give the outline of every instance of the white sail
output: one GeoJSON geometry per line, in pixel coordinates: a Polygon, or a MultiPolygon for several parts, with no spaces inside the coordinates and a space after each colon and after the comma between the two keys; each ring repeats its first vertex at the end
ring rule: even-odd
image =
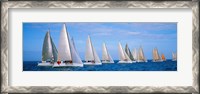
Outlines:
{"type": "Polygon", "coordinates": [[[54,43],[51,37],[50,36],[52,47],[53,59],[53,60],[55,63],[58,59],[58,52],[54,43]]]}
{"type": "Polygon", "coordinates": [[[95,63],[101,63],[101,62],[98,55],[97,54],[97,53],[93,46],[91,47],[93,47],[94,59],[95,63]]]}
{"type": "Polygon", "coordinates": [[[138,57],[138,62],[146,62],[146,59],[144,55],[142,47],[139,48],[138,57]]]}
{"type": "Polygon", "coordinates": [[[61,32],[60,33],[60,38],[58,47],[59,59],[62,61],[71,61],[72,60],[71,51],[69,43],[69,36],[67,32],[65,24],[63,24],[63,27],[61,32]]]}
{"type": "Polygon", "coordinates": [[[107,44],[103,43],[102,52],[102,60],[109,60],[109,55],[107,50],[106,45],[107,44]]]}
{"type": "Polygon", "coordinates": [[[175,52],[174,54],[172,51],[172,60],[175,61],[177,60],[177,56],[175,52]]]}
{"type": "Polygon", "coordinates": [[[38,66],[53,66],[53,62],[56,62],[58,58],[57,55],[58,57],[58,52],[54,43],[50,35],[50,31],[48,31],[45,36],[43,44],[42,55],[42,63],[38,63],[38,66]]]}
{"type": "Polygon", "coordinates": [[[112,58],[108,52],[107,48],[105,43],[103,43],[102,52],[102,61],[105,63],[114,63],[113,59],[112,58]]]}
{"type": "Polygon", "coordinates": [[[76,51],[77,51],[76,48],[73,37],[72,36],[71,41],[72,43],[76,51]]]}
{"type": "Polygon", "coordinates": [[[110,63],[114,63],[114,62],[111,56],[110,55],[109,53],[109,57],[110,63]]]}
{"type": "Polygon", "coordinates": [[[132,61],[124,50],[123,51],[125,57],[125,61],[132,61]]]}
{"type": "Polygon", "coordinates": [[[126,44],[125,48],[125,52],[132,61],[134,61],[133,55],[132,54],[128,46],[128,44],[126,44]]]}
{"type": "Polygon", "coordinates": [[[137,52],[135,48],[132,53],[133,55],[134,60],[137,60],[137,52]]]}
{"type": "Polygon", "coordinates": [[[118,44],[119,57],[120,60],[123,61],[126,59],[125,56],[123,49],[121,45],[121,43],[118,44]]]}
{"type": "Polygon", "coordinates": [[[53,57],[53,53],[51,40],[49,31],[48,31],[45,36],[44,42],[43,43],[42,56],[42,61],[51,61],[53,57]]]}
{"type": "Polygon", "coordinates": [[[153,51],[153,61],[161,61],[160,55],[159,54],[157,48],[154,48],[153,51]]]}
{"type": "Polygon", "coordinates": [[[90,37],[89,35],[87,41],[86,46],[86,50],[85,59],[86,61],[90,61],[94,60],[94,56],[93,49],[90,38],[90,37]]]}
{"type": "MultiPolygon", "coordinates": [[[[71,50],[72,60],[73,63],[78,63],[82,64],[82,61],[80,57],[77,52],[73,42],[71,41],[69,41],[71,50]]],[[[70,39],[70,36],[69,37],[70,39]]]]}

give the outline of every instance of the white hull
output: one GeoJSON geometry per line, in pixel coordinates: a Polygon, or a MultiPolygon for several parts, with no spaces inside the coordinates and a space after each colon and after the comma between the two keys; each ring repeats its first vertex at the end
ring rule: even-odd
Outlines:
{"type": "Polygon", "coordinates": [[[140,60],[136,61],[139,62],[147,62],[147,59],[146,61],[140,60]]]}
{"type": "Polygon", "coordinates": [[[138,61],[132,61],[132,63],[136,63],[138,61]]]}
{"type": "Polygon", "coordinates": [[[85,62],[84,65],[102,65],[102,63],[97,63],[89,62],[85,62]]]}
{"type": "Polygon", "coordinates": [[[104,63],[113,63],[115,62],[103,61],[101,62],[104,63]]]}
{"type": "Polygon", "coordinates": [[[117,63],[134,63],[131,61],[120,61],[117,63]]]}
{"type": "Polygon", "coordinates": [[[56,68],[57,67],[83,67],[83,64],[81,63],[69,63],[67,64],[63,63],[59,64],[55,63],[52,67],[56,68]]]}
{"type": "Polygon", "coordinates": [[[163,62],[163,60],[159,60],[155,61],[154,60],[151,62],[163,62]]]}
{"type": "Polygon", "coordinates": [[[38,66],[53,66],[53,64],[49,62],[44,62],[46,63],[38,63],[38,66]]]}

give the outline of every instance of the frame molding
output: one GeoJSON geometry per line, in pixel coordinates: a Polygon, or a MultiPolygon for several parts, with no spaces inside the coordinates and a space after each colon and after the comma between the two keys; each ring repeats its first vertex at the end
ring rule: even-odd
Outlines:
{"type": "Polygon", "coordinates": [[[80,1],[26,1],[2,1],[1,10],[1,76],[2,80],[1,87],[1,93],[199,93],[199,2],[197,1],[163,1],[159,2],[147,1],[80,1]],[[14,87],[8,85],[8,57],[8,34],[9,30],[8,25],[9,8],[191,8],[192,10],[192,19],[193,23],[192,36],[192,43],[193,59],[192,63],[193,85],[191,86],[166,86],[162,87],[142,86],[95,86],[75,86],[63,86],[65,87],[57,86],[18,86],[14,87]]]}

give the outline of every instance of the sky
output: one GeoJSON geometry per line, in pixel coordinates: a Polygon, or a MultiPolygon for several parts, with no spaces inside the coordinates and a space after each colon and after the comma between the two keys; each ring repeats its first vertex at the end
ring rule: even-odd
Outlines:
{"type": "MultiPolygon", "coordinates": [[[[68,33],[69,33],[70,37],[74,39],[75,46],[82,60],[84,60],[86,49],[86,44],[87,36],[90,35],[92,43],[98,54],[101,60],[102,56],[102,44],[106,42],[107,49],[111,56],[114,60],[119,60],[118,43],[120,42],[121,43],[123,48],[125,48],[125,45],[128,44],[130,50],[133,51],[134,48],[138,49],[140,46],[143,48],[144,54],[147,59],[152,59],[152,52],[153,48],[157,48],[160,55],[164,54],[167,59],[171,59],[172,57],[172,52],[176,52],[177,50],[177,23],[161,22],[68,22],[64,24],[66,24],[68,33]]],[[[59,40],[60,32],[62,28],[63,23],[55,23],[51,22],[53,23],[23,23],[23,60],[26,61],[41,61],[42,55],[42,48],[45,35],[48,30],[50,30],[50,34],[56,47],[58,48],[58,44],[59,40]]]]}

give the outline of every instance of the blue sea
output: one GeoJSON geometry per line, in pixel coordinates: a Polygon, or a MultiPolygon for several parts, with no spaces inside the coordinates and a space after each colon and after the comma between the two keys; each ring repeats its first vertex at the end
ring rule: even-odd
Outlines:
{"type": "Polygon", "coordinates": [[[37,66],[37,65],[39,61],[24,61],[23,64],[23,71],[177,71],[177,61],[174,61],[168,60],[164,62],[151,62],[151,60],[148,60],[148,62],[142,63],[143,62],[138,63],[122,64],[117,63],[119,61],[117,60],[113,61],[116,62],[113,64],[104,64],[104,63],[101,65],[84,65],[84,67],[70,67],[56,68],[41,66],[37,66]]]}

